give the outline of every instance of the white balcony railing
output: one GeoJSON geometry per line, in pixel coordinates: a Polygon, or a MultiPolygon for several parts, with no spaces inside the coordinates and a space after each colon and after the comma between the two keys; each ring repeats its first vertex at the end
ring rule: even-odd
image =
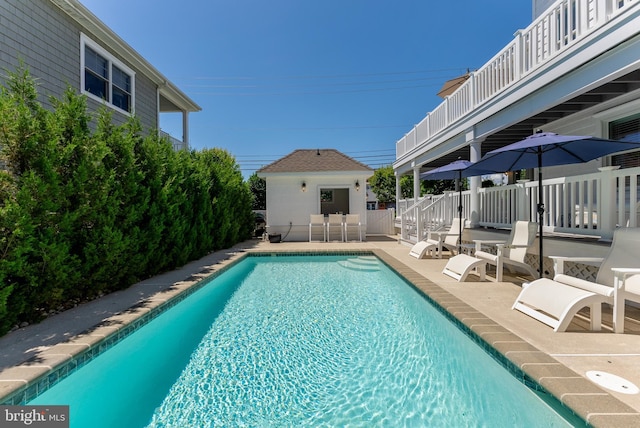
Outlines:
{"type": "Polygon", "coordinates": [[[599,28],[631,7],[638,4],[640,0],[559,0],[525,29],[517,32],[513,41],[478,70],[472,73],[467,80],[400,140],[396,144],[396,159],[399,159],[435,136],[453,123],[462,119],[476,108],[486,103],[523,78],[543,66],[551,59],[558,56],[599,28]]]}
{"type": "Polygon", "coordinates": [[[174,150],[176,151],[183,150],[187,150],[189,149],[188,144],[178,139],[163,131],[158,132],[162,138],[165,138],[169,140],[172,144],[174,150]]]}
{"type": "MultiPolygon", "coordinates": [[[[450,224],[453,218],[457,216],[457,209],[460,200],[460,196],[458,192],[447,192],[443,195],[429,195],[422,198],[416,203],[406,205],[406,201],[400,201],[401,212],[400,221],[401,238],[407,241],[424,239],[430,230],[436,230],[446,224],[450,224]]],[[[469,218],[470,212],[470,191],[462,192],[463,218],[469,218]]]]}
{"type": "MultiPolygon", "coordinates": [[[[616,169],[618,167],[604,167],[597,173],[543,180],[543,201],[545,208],[543,219],[543,230],[548,233],[570,233],[575,235],[596,236],[612,238],[614,229],[621,226],[640,227],[640,168],[616,169]]],[[[512,185],[478,189],[479,203],[479,225],[486,227],[509,228],[514,221],[519,220],[537,221],[538,181],[528,181],[512,185]]],[[[407,208],[399,214],[403,225],[402,238],[412,240],[424,236],[424,231],[430,224],[429,219],[437,218],[448,223],[456,216],[459,200],[457,192],[450,192],[439,198],[433,197],[437,204],[425,200],[407,208]]],[[[470,203],[470,192],[463,192],[463,216],[467,219],[471,218],[470,203]]]]}

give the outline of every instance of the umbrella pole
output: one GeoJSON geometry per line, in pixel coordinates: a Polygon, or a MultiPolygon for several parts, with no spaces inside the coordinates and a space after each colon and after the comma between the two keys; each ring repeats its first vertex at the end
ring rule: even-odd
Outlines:
{"type": "Polygon", "coordinates": [[[543,258],[543,224],[544,210],[542,180],[542,148],[538,147],[538,183],[538,203],[537,207],[539,228],[539,277],[544,279],[543,258]]]}
{"type": "Polygon", "coordinates": [[[459,218],[459,229],[458,250],[458,254],[461,254],[461,250],[462,244],[461,246],[462,234],[462,209],[463,211],[462,202],[462,193],[461,184],[462,172],[463,171],[459,170],[458,184],[459,196],[458,212],[459,218]]]}

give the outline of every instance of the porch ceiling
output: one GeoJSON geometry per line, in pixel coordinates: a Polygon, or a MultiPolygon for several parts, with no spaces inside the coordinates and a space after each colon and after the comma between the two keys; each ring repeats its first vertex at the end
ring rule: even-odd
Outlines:
{"type": "MultiPolygon", "coordinates": [[[[546,110],[496,132],[486,138],[482,144],[482,155],[494,150],[523,139],[535,132],[536,129],[541,128],[546,124],[610,100],[632,91],[640,89],[640,70],[635,70],[627,74],[551,107],[546,110]]],[[[465,146],[422,166],[425,171],[448,164],[460,158],[469,159],[469,147],[465,146]]]]}

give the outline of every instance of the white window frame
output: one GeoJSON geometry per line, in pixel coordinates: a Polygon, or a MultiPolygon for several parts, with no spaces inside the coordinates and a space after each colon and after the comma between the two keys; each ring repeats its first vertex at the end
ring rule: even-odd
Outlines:
{"type": "Polygon", "coordinates": [[[130,116],[134,115],[135,109],[135,79],[136,75],[134,71],[116,58],[106,50],[81,32],[80,43],[80,90],[82,94],[96,101],[107,105],[117,111],[130,116]],[[108,99],[103,99],[85,90],[85,47],[89,47],[107,60],[109,69],[108,88],[108,99]],[[113,95],[113,65],[130,76],[131,84],[131,94],[130,111],[124,110],[112,103],[113,95]]]}

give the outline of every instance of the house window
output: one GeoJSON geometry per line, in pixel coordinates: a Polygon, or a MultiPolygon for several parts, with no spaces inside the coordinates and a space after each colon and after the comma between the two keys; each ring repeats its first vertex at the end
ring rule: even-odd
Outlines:
{"type": "MultiPolygon", "coordinates": [[[[640,142],[640,113],[632,116],[611,122],[609,125],[609,135],[610,139],[634,142],[640,142]]],[[[614,166],[619,166],[622,168],[640,167],[640,151],[633,151],[635,152],[626,153],[612,156],[611,163],[614,166]]]]}
{"type": "Polygon", "coordinates": [[[113,77],[112,92],[112,103],[116,106],[128,112],[131,110],[131,76],[114,65],[112,68],[113,77]]]}
{"type": "Polygon", "coordinates": [[[109,76],[108,61],[89,47],[85,47],[85,81],[84,90],[104,100],[108,99],[108,90],[109,76]]]}
{"type": "Polygon", "coordinates": [[[99,100],[128,113],[132,113],[134,102],[134,91],[135,73],[98,45],[82,34],[81,39],[81,78],[82,92],[89,97],[99,100]]]}

